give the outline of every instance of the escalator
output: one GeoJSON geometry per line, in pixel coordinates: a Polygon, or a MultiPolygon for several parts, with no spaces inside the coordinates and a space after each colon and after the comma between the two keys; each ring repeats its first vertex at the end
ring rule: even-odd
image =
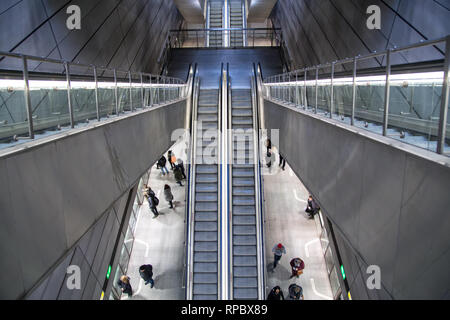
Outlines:
{"type": "MultiPolygon", "coordinates": [[[[242,0],[231,0],[229,3],[229,9],[230,29],[241,29],[245,28],[244,23],[244,15],[243,4],[242,0]]],[[[244,36],[243,31],[240,30],[236,31],[231,31],[230,38],[230,47],[243,47],[244,43],[244,36]]]]}
{"type": "Polygon", "coordinates": [[[255,160],[257,156],[255,152],[256,147],[255,140],[254,124],[256,119],[253,108],[251,89],[231,89],[231,107],[229,111],[230,126],[233,130],[232,139],[232,159],[230,184],[231,188],[230,200],[232,204],[232,241],[231,245],[232,273],[232,300],[260,300],[259,291],[262,282],[261,270],[258,265],[259,258],[258,249],[262,247],[258,235],[259,225],[258,214],[258,194],[259,190],[257,177],[258,173],[258,167],[255,160]]]}
{"type": "MultiPolygon", "coordinates": [[[[209,29],[218,29],[223,28],[223,12],[224,2],[221,0],[210,0],[209,19],[209,29]]],[[[223,36],[221,31],[211,31],[209,34],[209,47],[223,47],[223,36]]]]}

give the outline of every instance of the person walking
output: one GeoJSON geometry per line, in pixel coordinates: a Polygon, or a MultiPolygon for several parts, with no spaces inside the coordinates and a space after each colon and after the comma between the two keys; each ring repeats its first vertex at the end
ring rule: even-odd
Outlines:
{"type": "Polygon", "coordinates": [[[170,164],[171,168],[171,170],[174,170],[175,166],[175,160],[174,162],[175,156],[175,154],[171,151],[173,150],[169,150],[168,153],[168,154],[167,158],[170,164]]]}
{"type": "Polygon", "coordinates": [[[269,294],[267,300],[285,300],[284,295],[280,287],[278,286],[277,286],[273,288],[269,294]]]}
{"type": "Polygon", "coordinates": [[[168,175],[169,173],[169,172],[166,166],[167,161],[165,157],[163,156],[158,160],[157,165],[157,166],[160,170],[161,169],[163,176],[167,173],[168,175]]]}
{"type": "Polygon", "coordinates": [[[303,275],[303,269],[305,268],[305,264],[303,260],[299,258],[295,258],[290,261],[290,262],[292,274],[290,278],[296,277],[298,278],[302,273],[303,275]]]}
{"type": "Polygon", "coordinates": [[[280,160],[279,161],[279,167],[281,167],[284,172],[285,169],[286,161],[284,157],[283,157],[281,153],[279,153],[280,160]]]}
{"type": "Polygon", "coordinates": [[[183,187],[182,181],[183,177],[181,168],[177,165],[175,165],[174,168],[174,175],[177,183],[182,187],[183,187]]]}
{"type": "Polygon", "coordinates": [[[142,279],[145,281],[145,285],[149,284],[150,282],[150,287],[153,288],[154,286],[153,273],[153,269],[152,265],[142,265],[139,269],[139,273],[142,279]]]}
{"type": "Polygon", "coordinates": [[[272,165],[272,155],[271,151],[267,151],[266,158],[265,156],[266,166],[270,169],[272,165]]]}
{"type": "Polygon", "coordinates": [[[311,195],[310,195],[307,201],[307,207],[305,210],[305,211],[308,215],[309,218],[313,218],[315,214],[317,214],[320,210],[320,208],[316,201],[315,201],[311,195]]]}
{"type": "Polygon", "coordinates": [[[158,204],[159,204],[159,200],[156,196],[154,192],[149,188],[148,192],[144,194],[149,204],[149,206],[154,215],[153,219],[154,218],[157,218],[159,215],[157,208],[158,204]]]}
{"type": "Polygon", "coordinates": [[[266,148],[267,146],[267,153],[271,152],[272,146],[272,145],[271,141],[268,137],[265,143],[266,148]]]}
{"type": "Polygon", "coordinates": [[[183,159],[177,159],[177,164],[181,170],[181,172],[184,180],[185,179],[186,179],[184,164],[182,160],[183,159]]]}
{"type": "Polygon", "coordinates": [[[286,250],[284,246],[280,243],[279,244],[275,246],[272,250],[272,251],[274,254],[274,259],[273,270],[275,269],[283,254],[286,254],[286,250]]]}
{"type": "Polygon", "coordinates": [[[289,287],[289,298],[292,300],[304,300],[303,291],[302,287],[296,284],[291,284],[289,287]]]}
{"type": "Polygon", "coordinates": [[[128,294],[128,297],[132,298],[133,292],[132,287],[130,283],[130,279],[128,276],[124,275],[122,276],[121,276],[117,283],[118,286],[124,294],[128,294]]]}
{"type": "Polygon", "coordinates": [[[171,191],[171,190],[170,186],[166,184],[164,187],[164,195],[166,200],[169,204],[170,205],[170,209],[173,209],[173,201],[174,197],[171,191]]]}

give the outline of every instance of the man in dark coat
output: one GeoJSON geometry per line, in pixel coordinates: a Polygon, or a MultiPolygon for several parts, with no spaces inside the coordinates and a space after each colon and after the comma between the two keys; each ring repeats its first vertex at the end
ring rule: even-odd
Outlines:
{"type": "Polygon", "coordinates": [[[315,214],[317,214],[320,210],[320,208],[316,202],[310,194],[308,201],[307,207],[305,211],[308,215],[309,218],[313,218],[315,214]]]}
{"type": "Polygon", "coordinates": [[[152,265],[142,265],[139,269],[139,273],[141,277],[145,282],[145,286],[146,285],[150,283],[150,287],[153,288],[154,286],[154,281],[152,277],[153,277],[152,265]]]}
{"type": "Polygon", "coordinates": [[[268,300],[284,300],[284,295],[280,287],[279,286],[275,286],[271,291],[267,299],[268,300]]]}

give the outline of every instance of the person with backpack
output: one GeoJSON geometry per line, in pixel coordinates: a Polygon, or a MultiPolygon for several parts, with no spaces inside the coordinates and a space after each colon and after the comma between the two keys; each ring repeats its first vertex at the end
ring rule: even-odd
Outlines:
{"type": "Polygon", "coordinates": [[[151,188],[149,188],[147,193],[144,194],[149,204],[149,206],[154,215],[153,219],[154,218],[157,218],[159,215],[157,208],[157,207],[159,204],[159,200],[154,193],[151,188]]]}
{"type": "Polygon", "coordinates": [[[130,279],[128,276],[124,275],[122,276],[121,276],[117,283],[118,286],[124,294],[129,294],[127,295],[131,298],[133,294],[133,291],[130,283],[130,279]]]}
{"type": "Polygon", "coordinates": [[[267,300],[285,300],[284,297],[284,295],[280,287],[278,286],[277,286],[273,288],[269,294],[267,300]]]}
{"type": "Polygon", "coordinates": [[[303,291],[302,287],[296,284],[291,284],[289,287],[289,298],[292,300],[304,300],[303,291]]]}
{"type": "Polygon", "coordinates": [[[170,186],[166,184],[164,188],[164,195],[166,200],[169,204],[170,205],[170,209],[174,209],[173,204],[174,197],[171,191],[171,190],[170,186]]]}
{"type": "Polygon", "coordinates": [[[142,265],[139,269],[139,273],[141,277],[145,282],[145,286],[146,285],[150,283],[150,287],[153,288],[154,286],[153,273],[153,269],[152,265],[142,265]]]}
{"type": "Polygon", "coordinates": [[[171,167],[171,170],[174,170],[175,166],[175,162],[174,160],[176,159],[175,154],[171,151],[173,150],[169,150],[168,153],[167,160],[168,160],[171,167]]]}
{"type": "Polygon", "coordinates": [[[160,169],[161,169],[163,176],[167,173],[168,174],[170,173],[166,167],[167,160],[166,159],[163,155],[158,161],[157,164],[157,168],[160,169]]]}
{"type": "Polygon", "coordinates": [[[177,165],[175,165],[174,170],[174,175],[177,183],[182,187],[183,187],[182,181],[183,177],[181,168],[177,165]]]}
{"type": "Polygon", "coordinates": [[[290,278],[296,277],[298,278],[302,273],[303,275],[303,270],[305,267],[304,261],[302,259],[298,258],[295,258],[290,261],[290,262],[292,274],[290,278]]]}

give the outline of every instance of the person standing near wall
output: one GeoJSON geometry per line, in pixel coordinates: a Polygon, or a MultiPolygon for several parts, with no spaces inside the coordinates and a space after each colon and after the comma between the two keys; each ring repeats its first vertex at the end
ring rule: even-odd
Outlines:
{"type": "Polygon", "coordinates": [[[130,283],[130,279],[128,276],[124,275],[122,276],[121,276],[117,283],[118,286],[124,294],[128,294],[128,298],[129,296],[131,298],[133,294],[132,287],[130,283]]]}

